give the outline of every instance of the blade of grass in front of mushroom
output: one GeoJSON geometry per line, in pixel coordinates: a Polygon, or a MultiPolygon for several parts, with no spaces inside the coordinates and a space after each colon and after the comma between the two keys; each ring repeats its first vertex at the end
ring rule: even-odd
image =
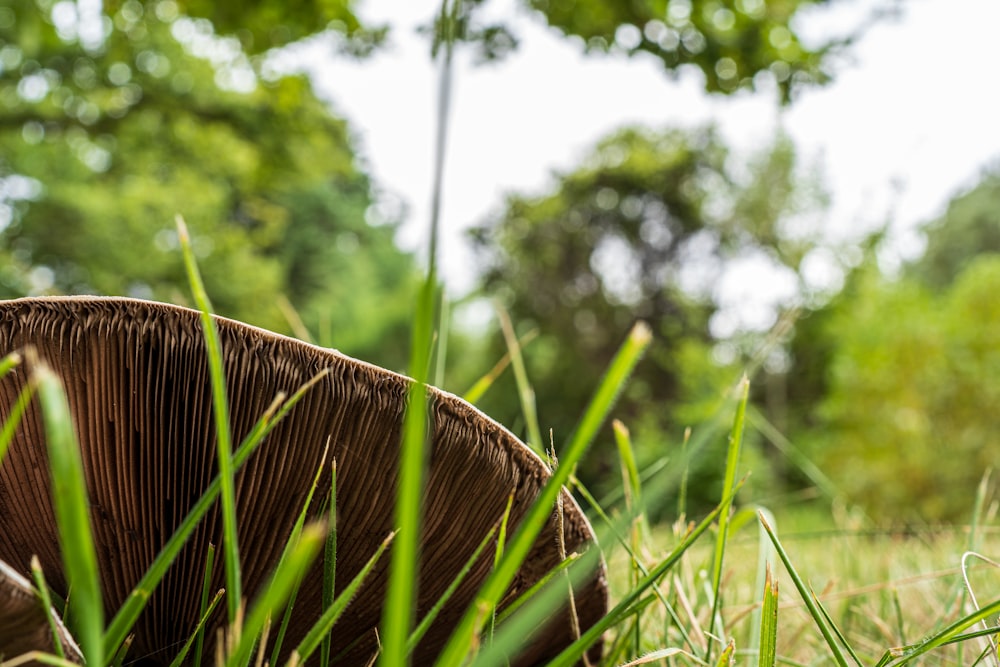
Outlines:
{"type": "Polygon", "coordinates": [[[10,412],[0,428],[0,462],[1,464],[11,443],[25,411],[33,396],[35,389],[34,384],[29,382],[22,390],[18,396],[17,400],[11,408],[10,412]]]}
{"type": "Polygon", "coordinates": [[[616,354],[560,459],[561,463],[553,472],[518,527],[509,543],[502,560],[486,580],[442,652],[436,664],[443,665],[458,665],[463,661],[476,634],[480,632],[486,620],[482,615],[482,611],[494,608],[515,576],[554,507],[557,496],[587,449],[602,424],[629,376],[651,341],[652,335],[648,325],[640,321],[633,328],[616,354]]]}
{"type": "MultiPolygon", "coordinates": [[[[712,607],[708,625],[708,634],[713,634],[721,605],[721,590],[723,563],[728,536],[732,497],[731,493],[736,483],[746,410],[749,394],[749,378],[744,376],[738,388],[740,397],[729,438],[722,496],[730,498],[729,505],[725,506],[720,515],[716,543],[713,557],[712,578],[712,607]]],[[[709,642],[705,660],[710,662],[713,643],[709,642]]]]}
{"type": "Polygon", "coordinates": [[[244,667],[249,664],[253,651],[268,620],[279,611],[296,588],[319,553],[325,540],[325,526],[320,523],[307,525],[299,532],[294,543],[287,549],[269,581],[247,615],[240,633],[240,639],[230,653],[226,662],[226,667],[244,667]]]}
{"type": "Polygon", "coordinates": [[[383,554],[385,550],[397,535],[397,533],[390,533],[358,573],[317,620],[289,658],[288,665],[296,665],[304,663],[317,649],[347,608],[357,592],[383,554]]]}
{"type": "Polygon", "coordinates": [[[433,51],[436,56],[438,46],[443,45],[438,93],[430,221],[428,237],[428,265],[425,280],[419,293],[413,324],[410,357],[410,373],[414,381],[410,387],[399,460],[397,495],[395,507],[395,525],[400,534],[392,546],[388,585],[380,627],[381,647],[379,664],[394,666],[407,664],[407,641],[415,621],[422,503],[428,413],[426,386],[433,337],[435,297],[438,293],[437,268],[437,251],[443,191],[444,165],[450,103],[453,47],[456,39],[462,0],[453,0],[449,10],[448,0],[442,0],[437,26],[442,32],[435,35],[444,39],[435,43],[433,51]]]}
{"type": "MultiPolygon", "coordinates": [[[[282,564],[289,556],[298,543],[301,534],[304,528],[308,512],[312,503],[312,499],[325,466],[330,447],[329,437],[312,483],[307,493],[300,512],[294,524],[278,562],[276,570],[281,568],[282,564]]],[[[296,596],[301,582],[297,582],[289,594],[287,603],[284,610],[280,627],[273,643],[271,659],[269,664],[277,664],[284,638],[290,619],[296,596]]]]}
{"type": "Polygon", "coordinates": [[[182,217],[178,214],[176,221],[178,235],[190,286],[196,303],[200,311],[212,390],[214,420],[216,429],[217,461],[221,483],[221,507],[223,523],[223,539],[222,548],[225,571],[227,603],[229,622],[234,623],[242,597],[242,586],[235,504],[235,490],[229,415],[228,395],[223,367],[221,346],[216,325],[211,313],[212,308],[195,260],[188,231],[182,217]]]}
{"type": "MultiPolygon", "coordinates": [[[[203,579],[202,592],[199,615],[201,619],[206,619],[210,605],[213,610],[225,589],[221,589],[210,604],[209,597],[212,586],[211,582],[216,550],[214,544],[209,543],[207,551],[203,579]]],[[[193,667],[200,667],[204,640],[204,622],[201,622],[195,632],[195,653],[193,659],[193,667]]]]}
{"type": "Polygon", "coordinates": [[[60,379],[45,364],[37,364],[33,371],[42,410],[52,483],[52,492],[56,520],[67,581],[72,593],[68,602],[76,637],[86,663],[92,665],[103,665],[105,656],[102,640],[104,620],[104,609],[96,551],[91,530],[88,499],[82,459],[75,433],[68,401],[60,379]]]}
{"type": "Polygon", "coordinates": [[[193,645],[195,649],[194,664],[200,666],[200,652],[202,649],[202,645],[205,627],[209,617],[223,597],[224,593],[224,589],[219,589],[211,600],[203,600],[198,623],[194,631],[170,664],[170,667],[181,667],[193,645]]]}
{"type": "Polygon", "coordinates": [[[51,596],[49,590],[42,568],[37,556],[33,555],[31,558],[30,565],[33,579],[38,592],[39,597],[51,631],[55,653],[58,657],[62,658],[66,657],[62,641],[60,635],[59,627],[52,604],[51,596]]]}
{"type": "MultiPolygon", "coordinates": [[[[640,546],[641,508],[641,485],[629,431],[622,421],[615,419],[612,423],[614,437],[619,456],[627,513],[630,519],[630,550],[631,585],[637,585],[641,577],[638,556],[640,546]]],[[[633,632],[633,653],[637,655],[640,651],[641,643],[641,623],[635,622],[633,632]]]]}
{"type": "Polygon", "coordinates": [[[407,647],[408,654],[412,654],[415,649],[443,608],[464,580],[491,540],[497,532],[497,526],[493,526],[480,543],[455,577],[433,606],[423,617],[410,636],[407,647]]]}
{"type": "MultiPolygon", "coordinates": [[[[220,474],[215,478],[185,517],[118,611],[105,632],[104,643],[107,654],[113,654],[125,639],[147,603],[150,596],[193,532],[221,493],[222,483],[220,474]]],[[[239,469],[259,447],[270,432],[292,409],[313,386],[329,372],[324,369],[304,384],[286,401],[282,394],[276,398],[254,426],[233,455],[234,468],[239,469]]]]}
{"type": "MultiPolygon", "coordinates": [[[[337,535],[337,472],[336,459],[331,460],[331,484],[328,502],[329,506],[328,527],[327,539],[324,548],[324,565],[322,599],[322,611],[328,609],[332,604],[335,598],[337,535]]],[[[322,639],[321,650],[320,667],[329,667],[332,649],[332,637],[329,633],[322,639]]],[[[272,665],[277,665],[276,661],[272,660],[272,665]]]]}

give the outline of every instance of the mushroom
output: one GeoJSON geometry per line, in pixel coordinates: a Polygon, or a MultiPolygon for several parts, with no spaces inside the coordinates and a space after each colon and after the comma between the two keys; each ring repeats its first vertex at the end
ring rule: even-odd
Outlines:
{"type": "Polygon", "coordinates": [[[56,653],[55,640],[57,636],[63,654],[67,659],[78,664],[82,662],[82,656],[79,649],[54,610],[47,611],[42,600],[28,580],[5,563],[0,560],[0,660],[13,657],[35,650],[56,653]]]}
{"type": "MultiPolygon", "coordinates": [[[[56,297],[0,301],[0,354],[33,347],[38,358],[54,369],[64,382],[80,443],[106,610],[115,612],[217,472],[210,383],[199,312],[134,298],[56,297]]],[[[245,596],[251,601],[275,566],[328,443],[337,467],[337,590],[342,590],[392,530],[402,418],[411,379],[347,356],[231,320],[216,317],[223,353],[234,440],[244,437],[279,392],[292,393],[323,369],[329,369],[235,476],[238,529],[245,596]]],[[[510,523],[516,526],[550,474],[543,461],[511,433],[456,396],[429,387],[431,433],[424,493],[417,612],[421,618],[436,602],[504,511],[513,489],[510,523]]],[[[35,401],[28,408],[0,468],[0,559],[25,574],[36,554],[53,591],[67,595],[49,484],[41,416],[35,401]]],[[[136,626],[128,661],[166,665],[196,625],[209,543],[221,544],[222,518],[216,505],[204,519],[150,599],[136,626]]],[[[333,653],[343,665],[363,664],[375,653],[389,560],[382,558],[333,631],[333,653]]],[[[431,663],[491,568],[492,558],[487,548],[416,649],[415,664],[431,663]]],[[[559,562],[558,517],[554,511],[500,606],[510,603],[559,562]]],[[[518,665],[533,665],[553,656],[574,639],[568,606],[560,611],[515,660],[518,665]]],[[[592,626],[608,609],[604,565],[573,591],[580,631],[592,626]]],[[[318,616],[321,608],[321,585],[304,585],[299,592],[283,647],[290,651],[318,616]]],[[[564,491],[562,531],[566,553],[596,548],[590,524],[570,495],[564,491]]],[[[0,381],[0,418],[5,419],[32,369],[16,368],[0,381]]],[[[221,604],[209,621],[204,658],[214,655],[215,629],[226,624],[221,604]]],[[[219,558],[211,572],[215,589],[225,585],[219,558]]],[[[307,576],[322,581],[322,563],[316,563],[307,576]]],[[[329,490],[330,472],[320,482],[329,490]]],[[[589,655],[600,656],[599,643],[589,655]]]]}

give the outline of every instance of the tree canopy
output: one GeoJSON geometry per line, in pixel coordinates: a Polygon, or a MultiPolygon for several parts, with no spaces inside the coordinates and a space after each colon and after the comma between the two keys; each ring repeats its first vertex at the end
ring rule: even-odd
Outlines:
{"type": "MultiPolygon", "coordinates": [[[[628,2],[608,2],[604,0],[523,0],[524,4],[551,26],[567,36],[581,41],[588,53],[644,54],[656,58],[668,74],[687,67],[701,71],[707,92],[728,94],[758,87],[764,83],[773,84],[784,103],[802,86],[826,83],[832,77],[830,58],[848,44],[856,35],[830,37],[816,44],[801,37],[799,22],[810,11],[828,4],[830,0],[786,0],[778,3],[761,0],[635,0],[628,2]]],[[[487,0],[468,0],[457,8],[459,36],[479,45],[482,59],[491,60],[500,57],[518,45],[517,37],[504,22],[477,20],[487,0]]]]}
{"type": "MultiPolygon", "coordinates": [[[[651,323],[656,341],[626,393],[620,411],[621,417],[648,420],[657,438],[677,438],[694,417],[690,406],[706,399],[717,403],[720,387],[705,376],[713,342],[707,325],[715,307],[712,288],[726,261],[748,253],[762,253],[794,271],[812,242],[782,232],[791,212],[805,205],[805,188],[795,168],[794,154],[788,141],[780,141],[765,154],[738,168],[713,129],[655,131],[631,127],[603,139],[579,169],[559,176],[553,191],[537,196],[511,195],[500,215],[473,230],[473,240],[484,258],[484,290],[500,300],[523,329],[537,327],[540,336],[524,351],[543,429],[553,428],[557,441],[566,437],[630,325],[639,318],[651,323]]],[[[515,424],[518,407],[506,398],[515,392],[497,390],[487,410],[515,424]]],[[[592,482],[602,471],[593,468],[582,472],[592,482]]],[[[646,452],[648,461],[657,449],[651,443],[646,452]]]]}
{"type": "Polygon", "coordinates": [[[288,330],[288,319],[278,306],[287,298],[312,330],[330,332],[343,349],[401,368],[403,352],[381,357],[389,347],[377,343],[406,329],[409,291],[415,277],[415,262],[393,245],[395,221],[374,221],[372,185],[356,163],[349,128],[315,97],[307,80],[298,76],[263,76],[233,40],[218,37],[207,21],[178,15],[176,2],[118,3],[103,24],[107,32],[92,42],[83,34],[85,21],[59,19],[62,5],[21,0],[10,7],[14,20],[0,21],[0,176],[6,184],[0,262],[0,293],[6,296],[46,292],[126,294],[177,301],[188,293],[173,231],[175,214],[186,217],[210,292],[220,313],[279,330],[288,330]]]}

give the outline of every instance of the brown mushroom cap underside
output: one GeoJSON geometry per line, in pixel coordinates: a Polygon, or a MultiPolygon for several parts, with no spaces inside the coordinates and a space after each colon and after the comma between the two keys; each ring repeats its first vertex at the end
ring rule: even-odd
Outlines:
{"type": "Polygon", "coordinates": [[[0,662],[34,650],[56,653],[55,638],[49,618],[51,614],[63,654],[69,660],[78,664],[83,662],[79,649],[54,610],[46,611],[42,601],[26,578],[0,560],[0,662]]]}
{"type": "MultiPolygon", "coordinates": [[[[191,309],[132,299],[61,296],[0,302],[0,354],[30,348],[61,376],[66,388],[82,451],[107,611],[116,610],[217,472],[209,377],[199,314],[191,309]]],[[[341,591],[392,529],[401,423],[410,381],[404,377],[344,355],[223,318],[216,318],[223,349],[234,442],[242,439],[280,391],[290,394],[323,369],[330,369],[236,475],[236,500],[245,597],[252,600],[276,563],[328,443],[337,467],[337,589],[341,591]]],[[[502,517],[510,491],[516,491],[510,520],[516,525],[549,475],[543,461],[509,432],[457,397],[432,388],[430,394],[433,427],[424,499],[417,615],[425,613],[446,589],[486,533],[502,517]]],[[[41,414],[33,401],[0,468],[0,558],[26,574],[32,554],[37,554],[53,590],[66,594],[50,490],[41,414]]],[[[209,513],[153,595],[136,628],[130,658],[166,665],[196,625],[208,545],[222,542],[218,506],[209,513]]],[[[384,557],[335,629],[333,654],[344,664],[361,664],[375,652],[389,559],[384,557]]],[[[415,663],[424,665],[436,655],[492,566],[488,548],[419,646],[415,663]]],[[[509,602],[558,562],[557,516],[553,513],[505,598],[509,602]]],[[[285,647],[293,646],[317,616],[321,603],[322,564],[315,564],[298,595],[285,647]]],[[[515,663],[526,666],[546,660],[573,640],[568,611],[563,609],[515,663]]],[[[605,613],[608,604],[603,566],[574,592],[580,627],[587,629],[605,613]]],[[[564,494],[564,540],[567,553],[593,547],[592,528],[569,494],[564,494]]],[[[0,381],[0,417],[6,418],[31,369],[19,366],[0,381]]],[[[213,571],[215,590],[225,584],[220,558],[213,571]]],[[[316,498],[329,494],[330,474],[325,471],[316,498]]],[[[225,623],[221,604],[209,627],[225,623]]],[[[209,640],[205,658],[215,653],[209,640]]]]}

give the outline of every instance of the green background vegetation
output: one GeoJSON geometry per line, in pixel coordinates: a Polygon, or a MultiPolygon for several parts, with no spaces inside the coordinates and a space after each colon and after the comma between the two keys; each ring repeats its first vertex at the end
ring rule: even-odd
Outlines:
{"type": "MultiPolygon", "coordinates": [[[[1000,179],[992,174],[955,199],[942,218],[926,221],[926,253],[898,271],[885,272],[876,260],[884,237],[877,232],[857,247],[838,247],[798,223],[827,204],[822,179],[799,160],[788,138],[778,135],[756,155],[734,155],[711,127],[692,129],[630,127],[604,137],[579,166],[557,177],[549,192],[509,195],[498,213],[469,232],[483,265],[477,298],[490,299],[508,311],[518,333],[531,337],[523,351],[542,429],[564,442],[608,362],[635,320],[649,321],[655,340],[615,412],[631,428],[642,470],[686,456],[689,503],[704,509],[719,499],[721,443],[695,437],[683,450],[685,428],[706,429],[744,368],[751,371],[753,392],[745,465],[755,473],[743,494],[749,499],[792,498],[815,491],[826,505],[853,507],[879,525],[908,525],[965,520],[997,435],[1000,290],[1000,179]],[[797,277],[800,295],[770,336],[714,336],[710,322],[720,309],[709,289],[692,289],[684,277],[696,271],[709,285],[730,261],[759,255],[797,277]],[[817,293],[801,275],[804,259],[819,250],[838,258],[846,279],[836,293],[817,293]]],[[[420,262],[393,243],[400,220],[380,219],[375,188],[356,155],[349,125],[318,100],[305,77],[272,73],[265,65],[268,50],[327,29],[343,33],[341,57],[363,57],[382,43],[386,27],[360,25],[349,2],[106,2],[102,36],[89,36],[58,16],[74,4],[44,0],[7,0],[0,13],[0,295],[83,293],[116,294],[183,302],[187,293],[173,220],[180,213],[189,224],[207,287],[218,313],[318,342],[396,370],[406,370],[412,308],[420,278],[420,262]]],[[[763,71],[778,81],[779,103],[794,103],[796,89],[830,79],[829,55],[850,44],[803,47],[790,20],[811,2],[574,3],[529,2],[549,24],[595,51],[643,51],[659,58],[667,75],[684,66],[701,70],[707,93],[724,94],[753,87],[763,71]]],[[[463,330],[460,322],[450,333],[445,388],[462,391],[506,352],[502,335],[463,330]]],[[[483,1],[463,4],[456,39],[489,60],[517,47],[517,37],[505,25],[479,22],[483,1]]],[[[581,479],[603,494],[620,484],[610,428],[578,471],[581,479]]],[[[504,375],[479,402],[485,411],[523,435],[526,426],[511,375],[504,375]]],[[[445,37],[428,15],[429,51],[445,37]]]]}

